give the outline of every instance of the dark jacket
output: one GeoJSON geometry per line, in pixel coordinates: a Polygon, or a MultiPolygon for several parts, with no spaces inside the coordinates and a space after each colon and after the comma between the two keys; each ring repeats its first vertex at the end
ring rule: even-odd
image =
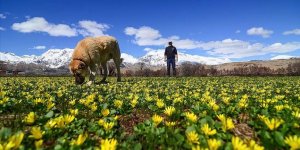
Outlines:
{"type": "Polygon", "coordinates": [[[175,59],[175,55],[177,55],[177,51],[176,47],[172,46],[169,46],[165,48],[165,53],[164,54],[167,58],[168,59],[175,59]]]}

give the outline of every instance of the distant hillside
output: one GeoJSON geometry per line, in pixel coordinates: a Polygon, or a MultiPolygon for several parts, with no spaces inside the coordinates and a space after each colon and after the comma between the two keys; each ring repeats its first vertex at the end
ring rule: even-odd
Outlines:
{"type": "Polygon", "coordinates": [[[218,65],[215,65],[215,68],[218,70],[233,70],[235,68],[244,67],[248,67],[256,65],[256,66],[263,67],[267,67],[273,70],[276,70],[282,68],[287,68],[289,64],[300,62],[300,58],[292,58],[290,59],[286,59],[268,60],[264,61],[258,60],[246,62],[238,62],[226,63],[218,65]]]}

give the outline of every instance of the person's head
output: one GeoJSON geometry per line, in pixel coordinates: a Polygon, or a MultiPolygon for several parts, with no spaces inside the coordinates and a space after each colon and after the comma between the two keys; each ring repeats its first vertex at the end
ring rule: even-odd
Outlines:
{"type": "Polygon", "coordinates": [[[168,43],[170,47],[171,45],[172,47],[172,41],[171,41],[168,43]]]}

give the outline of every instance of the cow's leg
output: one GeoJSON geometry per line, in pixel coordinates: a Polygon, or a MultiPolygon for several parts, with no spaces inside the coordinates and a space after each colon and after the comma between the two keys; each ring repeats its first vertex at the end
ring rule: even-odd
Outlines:
{"type": "Polygon", "coordinates": [[[101,65],[104,71],[104,74],[102,79],[101,82],[103,83],[107,82],[104,80],[106,80],[108,73],[107,67],[107,63],[106,62],[102,62],[101,65]]]}
{"type": "Polygon", "coordinates": [[[120,66],[122,62],[121,58],[120,57],[118,58],[113,58],[117,71],[117,81],[120,82],[121,80],[120,66]]]}
{"type": "Polygon", "coordinates": [[[89,81],[86,83],[89,85],[93,84],[95,80],[96,70],[96,65],[91,65],[90,67],[89,65],[90,71],[89,81]]]}

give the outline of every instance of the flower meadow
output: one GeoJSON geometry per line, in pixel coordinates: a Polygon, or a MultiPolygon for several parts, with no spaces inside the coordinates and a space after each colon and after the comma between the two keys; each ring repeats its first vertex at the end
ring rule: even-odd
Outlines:
{"type": "Polygon", "coordinates": [[[116,82],[114,78],[109,78],[108,84],[95,84],[91,86],[74,84],[73,78],[69,77],[0,77],[0,150],[21,149],[89,149],[105,150],[116,149],[189,149],[198,150],[207,149],[211,150],[224,149],[229,150],[296,149],[300,149],[300,77],[205,77],[171,78],[164,77],[152,78],[122,78],[123,82],[116,82]]]}

